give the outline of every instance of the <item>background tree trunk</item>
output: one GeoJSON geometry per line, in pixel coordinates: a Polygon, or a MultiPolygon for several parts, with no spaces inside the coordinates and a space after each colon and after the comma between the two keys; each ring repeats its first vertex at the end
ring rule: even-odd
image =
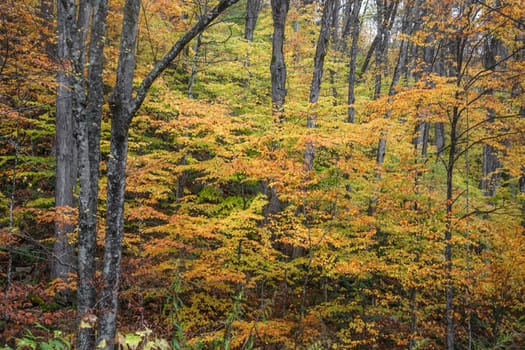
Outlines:
{"type": "Polygon", "coordinates": [[[350,124],[355,122],[355,90],[356,80],[357,54],[359,38],[360,29],[360,25],[359,16],[362,4],[362,0],[355,0],[353,3],[349,21],[350,22],[349,26],[351,26],[351,46],[349,54],[350,65],[349,70],[349,74],[348,103],[348,115],[347,120],[350,124]]]}
{"type": "Polygon", "coordinates": [[[71,48],[69,43],[73,35],[71,23],[67,18],[71,13],[73,5],[68,2],[57,2],[57,47],[56,45],[58,63],[57,82],[56,109],[56,165],[55,188],[55,206],[56,210],[53,252],[53,257],[51,264],[50,279],[58,278],[65,280],[69,274],[74,273],[75,259],[73,247],[69,242],[70,237],[73,233],[76,226],[73,219],[75,203],[73,195],[76,178],[76,151],[74,135],[74,118],[72,113],[71,72],[71,65],[72,61],[71,48]]]}
{"type": "MultiPolygon", "coordinates": [[[[330,34],[331,21],[333,14],[333,5],[328,1],[326,1],[323,10],[320,33],[317,42],[314,60],[314,67],[312,81],[310,89],[309,100],[310,104],[317,104],[320,94],[323,72],[324,74],[324,62],[327,51],[330,38],[330,34]]],[[[315,128],[316,122],[316,114],[315,111],[308,116],[307,125],[308,128],[315,128]]]]}
{"type": "Polygon", "coordinates": [[[270,66],[272,90],[272,113],[277,115],[283,113],[286,93],[286,68],[283,51],[285,32],[285,27],[286,19],[289,7],[289,0],[271,0],[273,23],[272,52],[272,57],[270,66]]]}
{"type": "Polygon", "coordinates": [[[247,0],[246,12],[245,29],[244,35],[245,39],[252,43],[253,40],[253,36],[256,25],[260,10],[262,5],[261,0],[247,0]]]}

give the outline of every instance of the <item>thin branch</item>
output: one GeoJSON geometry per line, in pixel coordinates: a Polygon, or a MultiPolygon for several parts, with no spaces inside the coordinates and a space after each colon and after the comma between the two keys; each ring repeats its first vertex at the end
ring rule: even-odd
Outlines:
{"type": "MultiPolygon", "coordinates": [[[[488,140],[491,140],[500,138],[505,136],[512,135],[520,134],[521,132],[516,131],[518,132],[510,132],[493,136],[487,137],[482,138],[473,142],[469,145],[463,150],[457,153],[456,157],[454,159],[454,163],[458,160],[460,156],[461,156],[470,149],[474,146],[478,144],[483,143],[488,140]]],[[[464,142],[459,142],[456,144],[460,144],[464,142]]]]}
{"type": "Polygon", "coordinates": [[[500,10],[497,8],[491,6],[482,1],[478,0],[474,0],[474,3],[477,3],[497,13],[503,17],[510,20],[516,24],[520,27],[525,27],[525,22],[523,22],[512,17],[504,13],[500,10]]]}
{"type": "Polygon", "coordinates": [[[507,61],[516,55],[521,51],[525,49],[525,46],[521,46],[514,51],[510,54],[496,62],[492,65],[491,66],[484,69],[475,74],[465,85],[464,89],[467,90],[478,80],[483,77],[485,73],[488,73],[492,71],[498,66],[503,63],[507,61]]]}
{"type": "Polygon", "coordinates": [[[489,210],[485,210],[477,209],[477,208],[469,212],[458,218],[458,220],[463,220],[468,218],[472,216],[472,215],[476,215],[480,214],[485,215],[495,213],[504,210],[506,214],[509,207],[510,209],[510,206],[506,207],[504,206],[500,206],[502,207],[495,207],[489,210]]]}
{"type": "Polygon", "coordinates": [[[484,123],[491,122],[495,120],[509,119],[516,118],[520,118],[522,117],[518,114],[513,114],[515,115],[509,115],[493,117],[488,118],[480,121],[470,126],[460,133],[457,137],[459,139],[463,136],[470,131],[484,124],[484,123]]]}

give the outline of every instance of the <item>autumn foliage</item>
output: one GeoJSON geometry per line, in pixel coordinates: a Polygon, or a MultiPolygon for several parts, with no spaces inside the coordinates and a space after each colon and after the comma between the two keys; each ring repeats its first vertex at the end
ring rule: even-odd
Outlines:
{"type": "MultiPolygon", "coordinates": [[[[119,296],[119,333],[123,336],[143,329],[184,349],[443,349],[446,341],[446,292],[451,286],[453,306],[451,312],[457,349],[519,349],[525,347],[525,170],[524,33],[525,4],[518,0],[486,1],[376,1],[398,7],[383,65],[361,72],[356,88],[356,123],[346,123],[348,60],[349,36],[343,35],[345,9],[341,8],[328,55],[320,98],[315,105],[307,103],[309,90],[322,1],[292,1],[286,28],[287,95],[283,115],[272,116],[270,77],[272,18],[270,6],[264,0],[252,43],[243,38],[245,1],[234,6],[202,35],[202,47],[188,46],[151,88],[148,97],[131,124],[127,176],[122,272],[119,296]],[[403,46],[409,53],[397,85],[390,86],[403,46]],[[379,138],[386,140],[386,157],[381,165],[376,159],[379,138]],[[312,169],[305,165],[305,147],[316,145],[312,169]],[[487,156],[496,157],[498,166],[484,174],[487,156]],[[381,96],[373,94],[376,74],[382,75],[381,96]],[[307,117],[315,110],[317,128],[306,128],[307,117]],[[188,97],[188,81],[197,66],[192,97],[188,97]],[[420,19],[406,28],[400,24],[405,15],[420,19]],[[492,56],[485,53],[488,39],[498,48],[492,56]]],[[[73,296],[63,295],[61,281],[48,281],[54,217],[54,131],[55,75],[53,15],[45,16],[38,1],[6,0],[0,6],[0,282],[3,288],[0,306],[0,343],[12,346],[30,330],[46,339],[49,335],[37,323],[73,337],[75,330],[75,275],[66,284],[73,296]]],[[[144,76],[177,38],[195,22],[205,1],[143,1],[137,53],[137,76],[144,76]]],[[[121,1],[110,1],[104,83],[113,86],[122,6],[121,1]]],[[[374,38],[376,5],[363,9],[357,64],[361,65],[374,38]]],[[[103,107],[101,175],[110,157],[108,107],[103,107]]],[[[103,246],[106,178],[100,178],[98,246],[103,246]]]]}

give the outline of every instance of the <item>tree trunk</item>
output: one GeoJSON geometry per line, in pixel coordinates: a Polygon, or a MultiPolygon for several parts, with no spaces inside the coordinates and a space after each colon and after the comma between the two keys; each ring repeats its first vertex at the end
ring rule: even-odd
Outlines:
{"type": "MultiPolygon", "coordinates": [[[[330,29],[328,29],[329,35],[331,34],[332,38],[332,46],[336,51],[340,47],[340,43],[342,38],[340,35],[341,30],[339,21],[340,17],[341,1],[339,0],[334,0],[330,1],[326,0],[324,2],[324,8],[329,7],[331,7],[330,12],[331,12],[330,17],[327,21],[330,21],[331,32],[330,34],[330,29]]],[[[323,18],[324,16],[324,9],[323,10],[323,18]]]]}
{"type": "Polygon", "coordinates": [[[360,70],[359,79],[364,75],[367,70],[369,65],[372,58],[372,56],[375,51],[378,44],[379,38],[379,34],[376,34],[376,35],[372,41],[366,55],[360,70]]]}
{"type": "Polygon", "coordinates": [[[453,177],[455,162],[457,143],[457,127],[459,120],[459,116],[458,107],[454,107],[451,123],[450,138],[451,137],[446,172],[447,180],[446,185],[447,189],[446,196],[446,214],[445,243],[445,293],[446,301],[445,305],[446,337],[446,350],[454,350],[454,329],[453,306],[453,299],[454,295],[452,275],[453,264],[452,259],[452,248],[453,214],[453,204],[454,200],[453,193],[453,177]]]}
{"type": "MultiPolygon", "coordinates": [[[[192,68],[188,86],[188,98],[194,98],[193,92],[193,88],[195,81],[200,57],[200,53],[202,42],[202,33],[197,35],[196,42],[194,48],[194,54],[192,68]]],[[[208,9],[208,0],[205,0],[203,7],[201,11],[201,15],[199,17],[199,21],[202,15],[207,13],[208,9]]]]}
{"type": "Polygon", "coordinates": [[[382,76],[382,72],[384,57],[383,55],[386,54],[386,47],[387,43],[385,39],[386,35],[386,24],[384,20],[384,7],[383,2],[386,2],[388,0],[376,0],[376,14],[377,34],[378,38],[375,53],[375,71],[374,88],[374,92],[373,99],[378,99],[381,94],[382,76]]]}
{"type": "MultiPolygon", "coordinates": [[[[320,33],[317,42],[314,60],[314,68],[312,80],[309,97],[310,104],[315,105],[318,101],[320,94],[323,72],[324,74],[324,61],[327,51],[330,38],[330,33],[331,21],[333,14],[333,8],[332,3],[326,2],[323,11],[320,33]]],[[[315,111],[308,116],[307,125],[308,128],[315,128],[316,124],[316,114],[315,111]]]]}
{"type": "Polygon", "coordinates": [[[271,73],[272,95],[272,113],[278,115],[284,112],[284,105],[286,93],[286,68],[284,58],[283,49],[285,33],[285,26],[286,18],[289,6],[289,0],[271,0],[273,23],[272,52],[272,56],[270,68],[271,73]]]}
{"type": "Polygon", "coordinates": [[[352,41],[349,56],[350,61],[349,74],[348,102],[348,113],[347,122],[351,123],[355,123],[355,93],[356,75],[356,71],[357,63],[356,65],[359,36],[360,30],[359,14],[361,9],[362,0],[355,0],[353,3],[352,10],[350,15],[351,29],[351,37],[352,41]]]}
{"type": "Polygon", "coordinates": [[[246,12],[245,29],[244,35],[245,39],[252,43],[253,40],[253,36],[256,25],[260,10],[262,5],[261,0],[247,0],[246,12]]]}
{"type": "Polygon", "coordinates": [[[118,305],[118,292],[120,277],[120,273],[124,219],[124,199],[126,179],[126,164],[127,158],[129,125],[131,120],[130,106],[132,105],[133,80],[135,64],[135,50],[138,28],[138,21],[140,10],[140,0],[126,0],[119,53],[116,85],[110,100],[111,120],[110,155],[107,167],[108,185],[107,183],[106,230],[105,245],[102,276],[102,288],[100,292],[99,326],[97,340],[97,346],[108,350],[113,349],[116,332],[116,321],[118,305]]]}
{"type": "Polygon", "coordinates": [[[437,155],[440,156],[442,153],[444,149],[445,145],[445,133],[444,126],[443,122],[436,122],[434,128],[435,136],[435,143],[437,151],[437,155]]]}
{"type": "MultiPolygon", "coordinates": [[[[389,101],[396,93],[396,87],[399,81],[401,74],[402,68],[405,64],[407,51],[403,48],[406,46],[406,42],[402,41],[399,55],[394,72],[391,84],[389,90],[389,101]]],[[[385,135],[381,135],[378,146],[377,164],[381,166],[383,164],[386,152],[386,142],[385,135]]],[[[378,94],[376,98],[380,97],[378,94]]],[[[376,91],[379,93],[381,91],[376,91]]],[[[384,117],[388,117],[388,115],[384,117]]]]}
{"type": "Polygon", "coordinates": [[[72,112],[71,50],[70,41],[73,35],[71,24],[67,19],[71,12],[72,4],[68,3],[70,7],[65,6],[64,2],[57,2],[57,57],[58,61],[56,106],[56,165],[55,188],[55,207],[56,213],[53,252],[53,257],[51,264],[50,278],[55,279],[59,278],[65,281],[69,274],[74,273],[75,259],[72,245],[68,242],[70,237],[73,233],[76,226],[73,219],[74,203],[74,189],[76,177],[75,168],[75,159],[74,118],[72,112]]]}
{"type": "MultiPolygon", "coordinates": [[[[332,18],[334,14],[334,8],[333,4],[329,2],[325,2],[322,16],[320,33],[317,42],[314,60],[314,68],[312,80],[309,97],[309,101],[313,110],[311,110],[307,118],[307,128],[316,128],[317,111],[316,110],[321,88],[322,78],[324,71],[324,61],[328,47],[331,32],[330,29],[332,25],[332,18]]],[[[313,167],[313,163],[315,155],[315,146],[312,141],[307,142],[305,147],[304,162],[306,171],[311,171],[313,167]]]]}
{"type": "Polygon", "coordinates": [[[108,8],[107,0],[98,0],[93,3],[93,8],[89,48],[89,61],[87,85],[87,100],[85,113],[80,114],[81,119],[78,123],[78,147],[80,188],[79,201],[78,263],[78,315],[80,322],[77,339],[77,349],[89,350],[95,348],[95,310],[96,294],[95,277],[96,267],[95,263],[96,249],[97,225],[98,186],[100,153],[100,138],[102,107],[104,100],[102,73],[103,69],[103,54],[106,31],[106,20],[108,8]]]}
{"type": "Polygon", "coordinates": [[[201,41],[202,36],[203,35],[199,34],[196,39],[196,42],[194,48],[194,54],[192,68],[189,80],[188,89],[188,97],[190,98],[194,98],[193,89],[197,72],[198,66],[198,61],[200,57],[201,41]]]}

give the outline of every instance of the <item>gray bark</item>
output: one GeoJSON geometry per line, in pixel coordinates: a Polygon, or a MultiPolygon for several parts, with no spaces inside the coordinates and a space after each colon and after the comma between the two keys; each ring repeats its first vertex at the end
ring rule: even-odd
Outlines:
{"type": "MultiPolygon", "coordinates": [[[[318,101],[320,94],[322,79],[324,71],[324,62],[327,51],[330,38],[330,31],[331,21],[333,14],[333,7],[330,2],[326,2],[323,11],[320,33],[317,42],[314,60],[314,68],[312,80],[309,97],[309,102],[315,105],[318,101]]],[[[316,124],[316,117],[315,113],[311,113],[308,117],[307,124],[307,128],[315,128],[316,124]]]]}
{"type": "MultiPolygon", "coordinates": [[[[198,65],[200,57],[200,53],[202,42],[202,33],[197,36],[194,48],[194,54],[192,68],[188,86],[188,98],[194,98],[193,89],[196,77],[198,70],[198,65]]],[[[205,0],[203,7],[201,11],[201,15],[206,13],[208,8],[208,0],[205,0]]],[[[199,20],[200,18],[202,16],[199,16],[199,20]]]]}
{"type": "Polygon", "coordinates": [[[445,247],[444,255],[445,257],[445,299],[446,297],[445,308],[446,336],[446,350],[454,350],[454,328],[453,305],[454,292],[452,276],[452,270],[453,266],[452,259],[452,248],[453,214],[453,177],[457,145],[457,128],[460,116],[458,111],[458,107],[454,107],[451,123],[450,138],[450,143],[447,167],[446,166],[447,174],[446,211],[445,247]]]}
{"type": "Polygon", "coordinates": [[[253,40],[253,36],[256,25],[260,10],[262,5],[261,0],[248,0],[247,3],[246,11],[245,30],[244,35],[245,39],[252,43],[253,40]]]}
{"type": "Polygon", "coordinates": [[[351,37],[352,41],[349,56],[350,61],[349,74],[348,102],[348,113],[347,122],[351,123],[355,123],[355,93],[356,75],[356,71],[357,63],[356,65],[360,26],[359,15],[361,8],[362,0],[355,0],[353,3],[352,10],[349,18],[351,29],[351,37]]]}
{"type": "MultiPolygon", "coordinates": [[[[77,4],[72,0],[57,1],[58,33],[57,53],[62,67],[57,74],[58,85],[57,92],[57,182],[56,189],[58,206],[73,206],[72,190],[76,182],[78,161],[78,174],[80,179],[78,235],[78,282],[77,302],[79,325],[77,340],[77,349],[93,349],[95,342],[93,314],[95,305],[96,292],[94,282],[95,274],[96,220],[98,189],[98,177],[100,122],[103,99],[102,67],[107,7],[107,0],[82,1],[77,4]],[[88,77],[85,79],[86,54],[89,49],[88,77]],[[88,47],[87,40],[90,29],[90,41],[88,47]],[[75,147],[73,134],[77,134],[75,147]],[[64,202],[63,198],[67,198],[68,202],[64,202]]],[[[66,247],[55,244],[55,251],[66,247]]]]}
{"type": "MultiPolygon", "coordinates": [[[[317,42],[314,60],[314,68],[312,80],[309,97],[310,104],[317,104],[320,94],[323,72],[324,74],[324,60],[327,52],[330,39],[332,20],[335,14],[333,4],[327,1],[324,5],[321,23],[320,33],[317,42]]],[[[307,142],[305,147],[304,162],[306,171],[311,171],[313,167],[313,163],[315,155],[315,146],[313,142],[307,142]]],[[[310,112],[307,118],[307,128],[315,128],[317,116],[315,110],[310,112]]]]}
{"type": "MultiPolygon", "coordinates": [[[[362,76],[367,70],[374,53],[377,55],[377,50],[383,51],[382,50],[386,49],[388,42],[388,34],[392,28],[395,21],[394,20],[397,13],[397,8],[399,0],[392,1],[391,5],[387,5],[387,0],[376,0],[376,5],[385,7],[382,9],[378,9],[378,13],[376,13],[376,21],[378,21],[378,32],[374,38],[370,46],[362,66],[358,79],[361,79],[362,76]]],[[[385,51],[384,55],[386,55],[385,51]]]]}
{"type": "MultiPolygon", "coordinates": [[[[341,0],[334,0],[330,1],[326,0],[324,2],[324,8],[329,7],[331,7],[330,11],[331,13],[329,21],[331,21],[331,25],[332,47],[337,51],[340,46],[340,42],[342,38],[340,34],[342,31],[340,27],[340,15],[339,17],[341,6],[341,0]]],[[[323,18],[324,16],[324,9],[323,10],[323,18]]],[[[327,31],[330,32],[330,30],[327,31]]]]}
{"type": "Polygon", "coordinates": [[[388,45],[390,34],[397,12],[399,0],[394,0],[389,5],[387,0],[376,0],[377,11],[376,18],[378,34],[377,33],[378,39],[375,53],[375,77],[374,98],[378,98],[381,94],[382,76],[382,71],[385,71],[385,65],[387,62],[387,57],[388,45]]]}
{"type": "Polygon", "coordinates": [[[442,153],[444,149],[445,145],[445,133],[444,126],[443,122],[436,122],[434,127],[435,139],[435,143],[437,151],[437,155],[440,156],[442,153]]]}
{"type": "Polygon", "coordinates": [[[270,66],[272,90],[272,113],[277,115],[280,114],[284,111],[284,107],[286,92],[286,68],[283,51],[285,32],[285,26],[287,14],[289,7],[289,0],[271,0],[273,23],[272,52],[272,57],[270,66]]]}
{"type": "Polygon", "coordinates": [[[114,341],[116,333],[116,322],[118,306],[118,292],[120,277],[120,266],[121,262],[124,219],[124,200],[126,177],[126,167],[128,144],[128,135],[131,116],[128,109],[132,102],[133,80],[135,64],[135,49],[137,38],[140,0],[127,0],[125,4],[118,63],[116,84],[110,100],[111,120],[110,154],[107,166],[107,172],[108,182],[107,186],[106,221],[106,231],[104,255],[102,275],[103,283],[100,293],[99,323],[97,341],[98,348],[109,350],[114,348],[114,341]]]}
{"type": "MultiPolygon", "coordinates": [[[[406,65],[407,53],[406,47],[407,45],[406,41],[403,40],[401,43],[400,50],[398,58],[389,90],[388,95],[390,100],[396,93],[396,88],[399,82],[401,76],[402,68],[406,65]]],[[[382,136],[379,141],[377,159],[376,159],[378,166],[383,164],[386,152],[386,139],[382,136]]],[[[376,72],[376,85],[374,98],[378,99],[381,92],[381,72],[378,66],[375,68],[379,70],[376,72]]],[[[381,51],[386,54],[386,46],[380,49],[378,46],[378,52],[381,51]]],[[[383,55],[378,55],[376,58],[376,65],[378,57],[383,55]]],[[[405,24],[408,16],[405,16],[405,24]]]]}
{"type": "Polygon", "coordinates": [[[68,275],[74,272],[74,263],[75,259],[72,245],[69,242],[69,236],[73,234],[75,225],[72,221],[74,207],[75,163],[74,119],[72,114],[71,73],[70,67],[71,61],[71,47],[69,42],[72,37],[71,24],[67,19],[72,9],[67,7],[62,2],[58,2],[57,13],[57,57],[58,61],[56,107],[56,165],[55,188],[55,207],[56,213],[53,252],[53,258],[51,262],[50,279],[60,278],[65,281],[68,275]]]}
{"type": "Polygon", "coordinates": [[[78,261],[78,316],[80,320],[80,325],[77,338],[77,348],[86,350],[95,348],[95,331],[94,318],[96,298],[95,276],[96,268],[95,262],[96,250],[98,187],[100,152],[100,138],[102,107],[104,100],[102,73],[103,69],[103,54],[106,31],[106,20],[108,8],[107,0],[93,0],[92,5],[92,16],[90,40],[88,48],[89,56],[88,74],[86,84],[87,94],[85,112],[78,115],[78,149],[80,186],[79,203],[78,261]]]}
{"type": "Polygon", "coordinates": [[[194,98],[193,89],[198,69],[198,61],[200,57],[200,52],[202,40],[202,35],[199,34],[196,39],[196,42],[194,48],[194,54],[192,68],[189,80],[188,89],[188,97],[190,98],[194,98]]]}
{"type": "MultiPolygon", "coordinates": [[[[384,60],[384,56],[386,53],[386,24],[384,18],[384,11],[385,11],[383,3],[388,0],[376,0],[376,14],[377,34],[378,38],[375,53],[375,74],[374,93],[373,98],[377,99],[381,96],[382,74],[382,69],[384,60]]],[[[378,163],[381,163],[378,159],[378,163]]]]}

